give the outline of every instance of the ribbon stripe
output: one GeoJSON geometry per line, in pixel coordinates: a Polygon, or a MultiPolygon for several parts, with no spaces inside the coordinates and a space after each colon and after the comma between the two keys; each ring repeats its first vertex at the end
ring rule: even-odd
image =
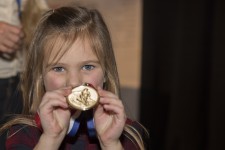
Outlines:
{"type": "Polygon", "coordinates": [[[82,119],[82,112],[79,117],[75,119],[73,118],[72,117],[70,121],[72,121],[73,126],[72,127],[68,134],[67,135],[71,136],[75,136],[79,128],[81,119],[82,119]]]}
{"type": "Polygon", "coordinates": [[[96,132],[94,124],[93,112],[94,111],[90,110],[85,112],[86,113],[85,116],[86,114],[87,125],[89,137],[93,138],[96,137],[96,132]]]}
{"type": "MultiPolygon", "coordinates": [[[[74,117],[76,116],[72,116],[70,120],[70,125],[69,130],[67,135],[72,137],[76,135],[78,131],[80,126],[80,123],[83,119],[86,122],[88,131],[88,134],[90,138],[95,138],[96,136],[96,130],[95,130],[93,114],[92,110],[86,110],[88,111],[81,112],[77,118],[74,117]]],[[[43,131],[42,128],[40,118],[38,113],[36,113],[34,119],[38,128],[42,131],[43,131]]]]}

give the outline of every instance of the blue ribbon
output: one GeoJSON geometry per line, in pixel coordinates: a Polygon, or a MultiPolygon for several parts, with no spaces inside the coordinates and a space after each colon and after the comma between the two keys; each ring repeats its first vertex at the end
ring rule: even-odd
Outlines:
{"type": "Polygon", "coordinates": [[[89,137],[94,138],[96,136],[96,132],[94,124],[93,111],[86,111],[88,112],[84,112],[86,113],[87,125],[89,137]]]}
{"type": "Polygon", "coordinates": [[[87,125],[88,133],[89,137],[94,138],[96,137],[96,132],[94,124],[93,113],[93,111],[91,110],[86,110],[88,111],[81,112],[81,114],[76,118],[72,118],[74,117],[70,118],[73,119],[70,121],[74,122],[71,124],[73,124],[71,129],[67,135],[71,136],[75,136],[78,131],[78,130],[80,126],[80,122],[83,120],[85,120],[87,125]]]}
{"type": "Polygon", "coordinates": [[[22,15],[21,10],[21,0],[16,0],[18,7],[18,13],[20,19],[22,15]]]}
{"type": "Polygon", "coordinates": [[[72,119],[71,117],[72,120],[70,121],[74,122],[72,123],[73,125],[71,129],[68,134],[70,136],[75,136],[79,128],[81,119],[82,119],[82,114],[80,114],[80,116],[76,119],[73,120],[73,117],[72,119]]]}

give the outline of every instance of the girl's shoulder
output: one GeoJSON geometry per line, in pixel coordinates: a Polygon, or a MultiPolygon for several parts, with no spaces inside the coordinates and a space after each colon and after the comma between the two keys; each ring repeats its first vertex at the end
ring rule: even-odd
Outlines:
{"type": "Polygon", "coordinates": [[[41,134],[40,130],[37,128],[33,126],[21,124],[16,124],[18,125],[14,125],[8,130],[7,134],[6,145],[7,149],[11,149],[13,147],[23,147],[30,148],[34,147],[34,146],[37,142],[41,134]]]}
{"type": "Polygon", "coordinates": [[[133,120],[129,118],[126,120],[126,125],[130,127],[131,128],[133,128],[133,130],[137,130],[141,135],[145,135],[146,133],[146,136],[149,136],[149,132],[148,131],[140,122],[133,120]]]}
{"type": "Polygon", "coordinates": [[[136,139],[139,139],[143,144],[145,148],[145,149],[149,149],[150,142],[150,138],[148,130],[139,122],[128,118],[126,121],[125,133],[125,137],[127,138],[134,143],[138,144],[135,142],[139,141],[136,139]],[[126,134],[127,133],[129,134],[126,134]]]}
{"type": "Polygon", "coordinates": [[[36,127],[34,126],[23,124],[18,124],[11,126],[8,131],[8,135],[7,133],[8,136],[12,136],[16,134],[29,134],[27,135],[32,134],[41,134],[40,130],[36,127]]]}

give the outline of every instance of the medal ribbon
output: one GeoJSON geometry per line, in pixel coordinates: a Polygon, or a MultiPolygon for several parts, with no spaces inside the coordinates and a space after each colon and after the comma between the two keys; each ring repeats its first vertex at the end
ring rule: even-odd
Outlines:
{"type": "Polygon", "coordinates": [[[76,135],[77,132],[79,128],[81,119],[82,119],[82,113],[77,117],[79,118],[74,118],[74,117],[73,115],[70,119],[70,124],[69,129],[67,135],[72,136],[76,135]]]}
{"type": "MultiPolygon", "coordinates": [[[[94,138],[96,137],[96,132],[94,124],[93,111],[91,110],[86,110],[88,111],[81,112],[79,116],[76,119],[75,116],[72,116],[70,120],[70,124],[69,129],[67,135],[71,136],[71,137],[76,135],[76,133],[77,133],[80,126],[80,122],[84,119],[86,120],[88,132],[89,137],[94,138]]],[[[36,121],[37,128],[41,130],[43,133],[43,130],[41,124],[40,118],[38,113],[36,113],[34,117],[35,123],[36,121]]]]}
{"type": "Polygon", "coordinates": [[[93,138],[96,137],[96,131],[95,129],[93,115],[92,110],[86,110],[88,111],[81,112],[81,113],[78,118],[74,118],[72,117],[70,121],[70,125],[72,125],[72,127],[69,127],[69,131],[67,135],[71,136],[75,136],[78,130],[80,125],[80,121],[84,119],[86,121],[88,132],[89,137],[93,138]]]}
{"type": "Polygon", "coordinates": [[[90,110],[85,112],[86,114],[85,113],[87,121],[87,125],[89,137],[93,138],[96,137],[96,132],[94,124],[93,112],[94,111],[90,110]]]}

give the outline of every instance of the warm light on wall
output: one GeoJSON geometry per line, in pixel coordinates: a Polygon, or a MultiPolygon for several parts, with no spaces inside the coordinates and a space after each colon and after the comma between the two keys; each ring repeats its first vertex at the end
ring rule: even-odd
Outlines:
{"type": "Polygon", "coordinates": [[[117,61],[119,74],[121,83],[122,86],[126,87],[135,88],[140,88],[141,60],[141,46],[142,34],[141,36],[142,28],[141,30],[142,24],[142,1],[138,0],[121,1],[121,0],[90,0],[78,1],[80,0],[67,0],[63,1],[57,0],[47,0],[50,4],[57,7],[63,4],[67,4],[69,2],[78,2],[81,4],[87,5],[96,8],[100,10],[108,26],[111,33],[114,48],[117,61]]]}

